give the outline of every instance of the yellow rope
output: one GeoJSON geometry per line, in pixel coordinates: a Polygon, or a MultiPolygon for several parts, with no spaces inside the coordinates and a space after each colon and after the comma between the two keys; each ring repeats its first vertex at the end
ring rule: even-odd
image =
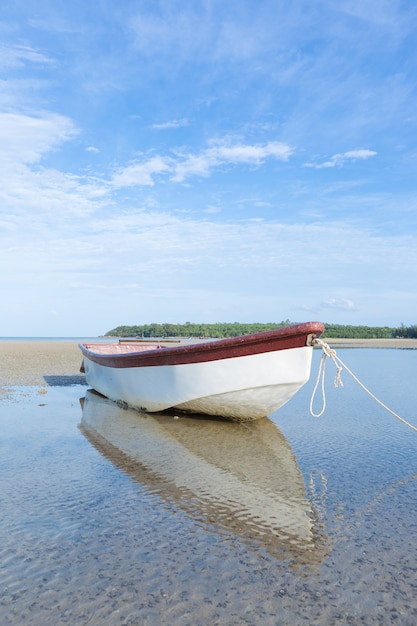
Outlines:
{"type": "Polygon", "coordinates": [[[337,355],[335,350],[333,349],[326,343],[320,339],[316,338],[314,342],[317,345],[322,348],[323,352],[320,363],[317,380],[313,391],[310,403],[310,412],[313,417],[320,417],[324,413],[326,406],[326,402],[324,385],[325,375],[325,365],[327,357],[331,358],[336,368],[336,373],[334,383],[335,387],[343,386],[341,378],[341,372],[343,368],[348,372],[364,391],[382,407],[400,421],[413,430],[417,432],[417,428],[401,417],[375,396],[353,373],[337,355]],[[317,414],[313,412],[313,404],[315,395],[321,379],[321,387],[323,402],[322,410],[317,414]]]}

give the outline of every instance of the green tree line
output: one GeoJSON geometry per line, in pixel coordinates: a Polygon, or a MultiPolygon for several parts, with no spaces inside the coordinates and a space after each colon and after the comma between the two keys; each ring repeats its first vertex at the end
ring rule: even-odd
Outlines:
{"type": "MultiPolygon", "coordinates": [[[[107,332],[104,336],[125,337],[142,337],[147,338],[158,337],[162,338],[173,337],[186,337],[221,338],[239,336],[273,329],[290,325],[290,321],[286,320],[278,323],[215,323],[211,324],[186,322],[185,324],[159,323],[153,323],[141,325],[125,325],[119,326],[107,332]]],[[[325,324],[324,338],[394,338],[398,337],[407,338],[417,338],[417,325],[408,326],[402,325],[396,328],[387,327],[355,326],[331,324],[325,324]]]]}

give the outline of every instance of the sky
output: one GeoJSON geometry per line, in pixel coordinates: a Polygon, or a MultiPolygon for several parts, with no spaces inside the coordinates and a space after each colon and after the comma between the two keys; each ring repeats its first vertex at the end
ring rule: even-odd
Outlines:
{"type": "Polygon", "coordinates": [[[326,323],[396,327],[417,324],[417,4],[410,0],[125,0],[2,0],[0,10],[0,336],[98,336],[118,326],[166,322],[268,322],[320,320],[326,323]]]}

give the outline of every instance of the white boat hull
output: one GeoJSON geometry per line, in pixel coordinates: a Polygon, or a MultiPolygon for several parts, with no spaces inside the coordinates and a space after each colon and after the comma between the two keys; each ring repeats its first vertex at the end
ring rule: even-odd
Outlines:
{"type": "Polygon", "coordinates": [[[170,408],[238,419],[254,419],[265,416],[277,410],[289,400],[309,379],[312,355],[312,345],[270,352],[203,362],[172,365],[115,368],[100,364],[84,355],[84,367],[87,383],[103,395],[113,400],[125,403],[130,407],[149,412],[161,411],[170,408]]]}

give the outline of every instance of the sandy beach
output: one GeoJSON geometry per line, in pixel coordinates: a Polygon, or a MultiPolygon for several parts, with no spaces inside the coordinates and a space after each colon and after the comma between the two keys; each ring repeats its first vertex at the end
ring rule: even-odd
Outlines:
{"type": "MultiPolygon", "coordinates": [[[[80,372],[82,357],[77,341],[0,341],[0,386],[28,385],[49,386],[75,384],[84,382],[84,377],[80,372]]],[[[378,348],[417,349],[417,339],[336,339],[326,338],[325,340],[332,348],[378,348]]]]}
{"type": "Polygon", "coordinates": [[[77,342],[67,341],[0,341],[0,386],[31,385],[35,386],[66,385],[84,382],[84,377],[80,372],[82,357],[77,342]]]}

